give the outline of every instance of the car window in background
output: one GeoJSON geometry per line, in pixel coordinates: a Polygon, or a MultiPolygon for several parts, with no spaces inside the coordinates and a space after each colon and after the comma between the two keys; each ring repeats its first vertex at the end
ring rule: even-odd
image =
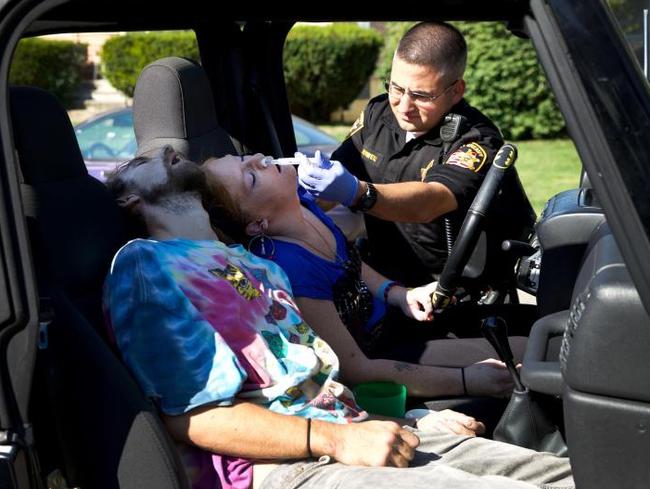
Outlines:
{"type": "Polygon", "coordinates": [[[606,0],[624,36],[625,40],[631,49],[642,71],[644,66],[644,9],[650,9],[650,3],[646,0],[606,0]]]}
{"type": "MultiPolygon", "coordinates": [[[[137,150],[137,143],[134,135],[132,108],[128,107],[110,111],[90,118],[75,126],[75,133],[83,157],[90,174],[103,181],[108,173],[114,169],[116,165],[133,158],[137,150]]],[[[292,120],[298,150],[310,156],[318,149],[328,157],[338,145],[337,140],[310,123],[298,117],[294,116],[292,120]]]]}
{"type": "Polygon", "coordinates": [[[293,119],[294,130],[297,146],[312,145],[337,145],[338,143],[336,139],[330,136],[301,118],[294,116],[293,119]]]}
{"type": "Polygon", "coordinates": [[[133,158],[136,150],[136,144],[133,129],[133,119],[131,109],[126,109],[94,118],[80,124],[75,129],[76,135],[81,152],[85,160],[121,160],[133,158]]]}

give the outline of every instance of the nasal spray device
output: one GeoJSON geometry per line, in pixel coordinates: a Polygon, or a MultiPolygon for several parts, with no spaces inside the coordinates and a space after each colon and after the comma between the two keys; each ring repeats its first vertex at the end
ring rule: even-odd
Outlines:
{"type": "MultiPolygon", "coordinates": [[[[270,164],[279,165],[298,165],[301,163],[301,159],[294,157],[273,158],[267,155],[261,162],[267,166],[270,164]]],[[[311,165],[319,166],[320,159],[315,157],[307,157],[307,159],[311,165]]]]}

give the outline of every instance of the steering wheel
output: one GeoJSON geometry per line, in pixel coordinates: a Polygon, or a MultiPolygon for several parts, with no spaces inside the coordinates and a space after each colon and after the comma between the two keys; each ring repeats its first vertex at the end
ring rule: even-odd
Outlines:
{"type": "Polygon", "coordinates": [[[437,287],[431,297],[434,310],[445,309],[450,303],[462,272],[469,260],[479,238],[483,225],[483,221],[492,202],[498,193],[501,183],[506,172],[515,162],[517,154],[515,146],[505,143],[498,152],[471,206],[460,230],[458,236],[440,275],[437,287]]]}
{"type": "Polygon", "coordinates": [[[91,145],[85,153],[85,157],[89,159],[115,159],[115,154],[113,149],[106,144],[101,142],[96,142],[91,145]]]}

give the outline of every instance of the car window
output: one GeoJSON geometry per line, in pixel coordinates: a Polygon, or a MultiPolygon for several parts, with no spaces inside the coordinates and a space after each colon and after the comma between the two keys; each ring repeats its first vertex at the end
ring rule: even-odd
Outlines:
{"type": "MultiPolygon", "coordinates": [[[[118,112],[109,114],[83,122],[75,128],[76,137],[84,159],[88,161],[97,160],[127,160],[133,158],[137,150],[137,144],[133,128],[133,118],[131,109],[125,109],[118,112]]],[[[338,145],[337,140],[306,121],[294,117],[293,124],[298,149],[308,146],[329,145],[338,145]]]]}
{"type": "Polygon", "coordinates": [[[132,112],[129,110],[95,119],[79,125],[75,130],[78,142],[84,159],[95,160],[128,159],[134,156],[136,146],[133,128],[132,112]]]}
{"type": "Polygon", "coordinates": [[[338,144],[337,140],[318,129],[310,126],[305,122],[298,119],[293,119],[293,125],[297,146],[318,145],[334,145],[338,144]]]}
{"type": "MultiPolygon", "coordinates": [[[[645,0],[606,0],[624,36],[624,39],[634,54],[636,60],[643,70],[644,64],[644,9],[650,9],[650,4],[645,0]]],[[[650,22],[650,17],[647,21],[650,22]]]]}

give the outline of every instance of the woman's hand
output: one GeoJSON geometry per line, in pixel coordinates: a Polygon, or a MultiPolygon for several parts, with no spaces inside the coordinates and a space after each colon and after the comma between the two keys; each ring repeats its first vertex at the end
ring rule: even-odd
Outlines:
{"type": "Polygon", "coordinates": [[[442,411],[431,411],[423,417],[417,420],[416,427],[423,431],[440,431],[444,433],[473,436],[480,435],[485,432],[485,425],[474,418],[452,410],[446,409],[442,411]]]}
{"type": "Polygon", "coordinates": [[[433,282],[424,286],[411,289],[407,289],[401,286],[395,287],[389,291],[388,300],[389,304],[400,307],[404,314],[419,321],[428,321],[433,319],[433,312],[431,300],[431,295],[437,286],[437,282],[433,282]]]}
{"type": "Polygon", "coordinates": [[[484,395],[496,397],[508,397],[512,392],[514,385],[512,378],[504,362],[490,358],[465,367],[465,374],[466,390],[469,395],[484,395]]]}

